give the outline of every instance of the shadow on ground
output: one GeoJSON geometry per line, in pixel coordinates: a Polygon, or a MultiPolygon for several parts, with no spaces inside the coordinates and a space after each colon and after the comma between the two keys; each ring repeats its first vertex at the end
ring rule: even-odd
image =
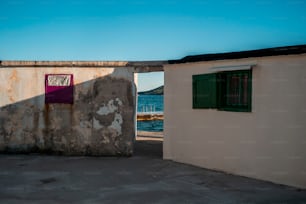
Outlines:
{"type": "Polygon", "coordinates": [[[149,157],[158,158],[162,159],[163,153],[163,144],[162,140],[153,140],[149,138],[141,138],[143,139],[138,138],[135,143],[134,148],[134,156],[140,156],[149,157]]]}

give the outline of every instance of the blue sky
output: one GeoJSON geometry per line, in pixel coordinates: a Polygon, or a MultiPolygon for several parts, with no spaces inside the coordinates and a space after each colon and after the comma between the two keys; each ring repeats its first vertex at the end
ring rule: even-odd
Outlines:
{"type": "MultiPolygon", "coordinates": [[[[235,51],[301,44],[306,44],[306,0],[289,0],[285,1],[263,0],[243,1],[236,0],[222,1],[188,0],[184,1],[174,0],[102,0],[98,1],[82,0],[42,0],[36,1],[30,0],[26,1],[18,0],[2,0],[0,4],[1,8],[0,17],[0,60],[162,60],[182,58],[186,55],[235,51]]],[[[144,90],[154,86],[153,82],[161,81],[162,73],[156,73],[149,76],[143,75],[139,76],[140,89],[144,90]]]]}

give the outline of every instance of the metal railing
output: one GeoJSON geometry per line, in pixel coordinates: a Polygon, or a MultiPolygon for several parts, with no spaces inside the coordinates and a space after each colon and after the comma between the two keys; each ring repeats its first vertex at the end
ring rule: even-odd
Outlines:
{"type": "Polygon", "coordinates": [[[142,113],[152,113],[156,112],[156,108],[155,104],[149,104],[145,105],[142,105],[140,108],[141,111],[138,112],[142,113]]]}

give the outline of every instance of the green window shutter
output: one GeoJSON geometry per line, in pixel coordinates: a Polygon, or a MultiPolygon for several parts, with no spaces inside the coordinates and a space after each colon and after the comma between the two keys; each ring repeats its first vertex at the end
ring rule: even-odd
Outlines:
{"type": "Polygon", "coordinates": [[[193,108],[217,108],[217,98],[216,100],[217,93],[216,95],[217,87],[217,75],[215,74],[203,74],[201,75],[193,75],[193,108]]]}

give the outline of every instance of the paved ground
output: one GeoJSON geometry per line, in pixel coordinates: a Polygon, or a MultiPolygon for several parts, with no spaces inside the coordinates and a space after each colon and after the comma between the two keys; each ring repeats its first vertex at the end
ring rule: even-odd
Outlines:
{"type": "Polygon", "coordinates": [[[155,132],[141,131],[137,131],[138,137],[142,138],[146,138],[148,137],[152,139],[153,138],[158,138],[162,139],[163,137],[163,132],[155,132]]]}
{"type": "Polygon", "coordinates": [[[247,178],[235,176],[168,161],[163,161],[161,157],[162,145],[159,138],[151,141],[147,138],[141,138],[136,144],[136,152],[135,156],[128,158],[104,157],[75,157],[32,155],[0,155],[0,203],[72,203],[236,203],[306,203],[306,191],[247,178]]]}

